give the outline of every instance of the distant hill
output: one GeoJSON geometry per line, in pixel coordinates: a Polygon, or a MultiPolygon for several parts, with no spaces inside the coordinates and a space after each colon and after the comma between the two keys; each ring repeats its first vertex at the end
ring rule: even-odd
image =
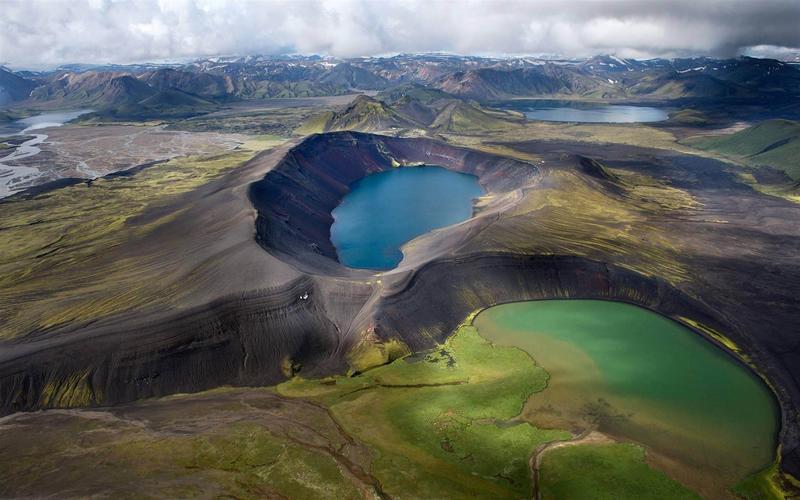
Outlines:
{"type": "Polygon", "coordinates": [[[349,105],[338,111],[325,113],[312,117],[296,132],[303,133],[344,130],[373,131],[383,131],[395,129],[422,129],[439,132],[453,132],[460,133],[483,132],[511,127],[523,119],[518,116],[508,112],[485,108],[477,103],[464,100],[436,89],[427,88],[417,84],[407,84],[400,87],[378,94],[377,99],[362,95],[358,97],[349,105]]]}
{"type": "Polygon", "coordinates": [[[163,68],[139,75],[138,79],[155,89],[161,91],[173,89],[192,94],[213,98],[223,97],[231,93],[233,86],[225,77],[206,73],[192,72],[167,68],[163,68]]]}
{"type": "Polygon", "coordinates": [[[395,104],[401,101],[407,101],[412,100],[426,105],[442,99],[453,99],[453,95],[438,89],[425,86],[418,83],[409,83],[396,86],[378,93],[375,98],[391,104],[395,104]]]}
{"type": "Polygon", "coordinates": [[[0,111],[0,124],[7,123],[18,120],[24,117],[24,115],[15,112],[5,111],[0,111]]]}
{"type": "MultiPolygon", "coordinates": [[[[300,67],[282,67],[269,70],[237,63],[230,68],[226,65],[212,66],[187,65],[181,68],[159,67],[130,67],[147,70],[137,73],[118,71],[89,70],[83,71],[60,71],[38,75],[36,81],[23,79],[12,73],[0,74],[0,85],[4,76],[14,80],[15,88],[23,86],[24,95],[13,96],[13,100],[20,101],[27,98],[27,106],[45,105],[49,107],[74,106],[91,107],[99,109],[119,108],[132,105],[164,91],[178,91],[207,100],[220,102],[239,99],[308,97],[338,95],[346,93],[355,85],[365,88],[385,88],[385,80],[360,68],[344,65],[341,69],[320,67],[312,70],[300,67]],[[223,71],[219,69],[232,69],[230,73],[223,71]]],[[[6,101],[4,89],[0,86],[0,97],[6,101]]]]}
{"type": "Polygon", "coordinates": [[[719,60],[705,58],[639,61],[608,56],[598,56],[578,64],[554,63],[546,62],[520,68],[511,68],[504,66],[457,71],[439,78],[431,84],[451,94],[483,101],[507,99],[517,97],[533,97],[546,96],[608,98],[652,97],[668,99],[685,98],[758,98],[762,96],[800,96],[800,70],[796,66],[775,60],[746,58],[719,60]]]}
{"type": "Polygon", "coordinates": [[[133,116],[137,114],[152,116],[154,109],[163,109],[166,115],[185,116],[192,100],[198,107],[192,114],[208,109],[211,103],[227,101],[233,99],[310,97],[342,94],[348,89],[327,83],[303,81],[276,81],[249,79],[245,77],[235,78],[208,73],[187,71],[170,68],[160,68],[135,75],[125,73],[88,71],[80,73],[64,73],[44,79],[44,83],[35,88],[31,94],[28,104],[33,105],[44,104],[51,107],[68,106],[92,107],[99,110],[107,110],[106,116],[118,115],[133,116]],[[164,102],[179,99],[181,110],[167,112],[164,102]],[[149,99],[141,113],[134,113],[133,107],[149,99]],[[162,102],[160,106],[153,106],[158,102],[162,102]]]}
{"type": "Polygon", "coordinates": [[[428,87],[415,83],[409,83],[378,93],[376,98],[390,105],[402,114],[421,124],[430,125],[436,120],[441,108],[456,97],[440,90],[428,87]]]}
{"type": "Polygon", "coordinates": [[[5,105],[16,101],[20,101],[27,98],[32,90],[36,87],[35,83],[19,76],[10,71],[5,68],[0,67],[0,105],[5,105]]]}
{"type": "Polygon", "coordinates": [[[214,107],[214,103],[210,101],[182,91],[174,89],[167,89],[159,92],[139,102],[140,105],[151,107],[194,107],[203,106],[214,107]]]}
{"type": "Polygon", "coordinates": [[[303,80],[299,81],[240,80],[234,83],[234,96],[240,98],[246,99],[265,98],[293,98],[326,96],[339,95],[347,93],[349,89],[330,84],[303,80]]]}
{"type": "Polygon", "coordinates": [[[760,59],[748,57],[741,57],[736,64],[722,63],[710,63],[714,76],[737,85],[752,89],[757,89],[761,92],[778,93],[800,93],[800,69],[795,65],[772,59],[760,59]]]}
{"type": "Polygon", "coordinates": [[[89,71],[77,74],[65,73],[53,81],[38,87],[31,94],[32,101],[46,102],[56,105],[70,105],[83,106],[110,107],[136,103],[157,93],[157,91],[143,82],[126,73],[89,71]]]}
{"type": "Polygon", "coordinates": [[[101,93],[93,103],[100,105],[131,104],[140,102],[156,94],[156,90],[144,84],[132,76],[124,75],[110,80],[104,87],[101,93]]]}
{"type": "Polygon", "coordinates": [[[566,88],[561,80],[544,74],[538,69],[530,68],[515,70],[504,70],[488,68],[452,73],[435,84],[438,88],[454,95],[481,100],[499,100],[518,96],[539,95],[552,95],[558,93],[566,93],[566,88]]]}
{"type": "Polygon", "coordinates": [[[111,120],[132,121],[159,119],[170,119],[185,118],[214,111],[220,107],[216,103],[175,89],[171,89],[158,92],[138,102],[133,103],[129,102],[114,106],[106,107],[92,113],[81,116],[79,120],[83,122],[90,122],[111,120]]]}
{"type": "Polygon", "coordinates": [[[746,163],[756,166],[769,166],[782,170],[790,177],[795,180],[800,180],[800,122],[780,119],[765,121],[753,126],[735,133],[723,136],[694,138],[687,141],[695,147],[706,150],[713,151],[741,160],[746,163]]]}
{"type": "Polygon", "coordinates": [[[328,112],[313,117],[300,129],[307,133],[314,132],[347,130],[374,131],[402,128],[420,128],[422,125],[401,114],[387,104],[383,102],[364,95],[360,95],[340,111],[328,112]]]}
{"type": "Polygon", "coordinates": [[[490,131],[507,129],[522,119],[503,111],[491,110],[475,103],[453,100],[440,109],[435,119],[428,127],[439,132],[464,133],[480,133],[490,131]]]}
{"type": "Polygon", "coordinates": [[[640,80],[629,87],[628,92],[635,96],[650,96],[673,99],[680,98],[717,98],[744,97],[752,94],[748,89],[732,82],[725,81],[710,75],[702,73],[690,74],[671,71],[670,72],[644,76],[640,80]]]}
{"type": "Polygon", "coordinates": [[[367,70],[348,63],[340,63],[333,68],[318,80],[322,83],[329,84],[335,86],[354,89],[371,90],[378,90],[386,88],[389,84],[388,80],[367,70]]]}
{"type": "Polygon", "coordinates": [[[486,68],[454,73],[440,80],[434,84],[437,88],[458,96],[475,99],[480,101],[499,100],[517,97],[546,96],[576,96],[610,97],[621,93],[614,87],[612,82],[583,73],[576,68],[550,64],[520,69],[502,69],[486,68]]]}
{"type": "Polygon", "coordinates": [[[690,108],[684,108],[669,114],[669,123],[678,124],[686,126],[704,127],[713,124],[713,116],[705,112],[690,108]]]}

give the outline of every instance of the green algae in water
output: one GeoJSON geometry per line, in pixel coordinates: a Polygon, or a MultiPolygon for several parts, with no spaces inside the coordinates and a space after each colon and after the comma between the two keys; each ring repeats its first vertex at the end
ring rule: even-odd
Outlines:
{"type": "Polygon", "coordinates": [[[642,443],[660,457],[661,464],[687,483],[701,482],[713,492],[730,488],[750,474],[770,466],[774,459],[779,418],[776,402],[768,387],[746,367],[690,330],[656,313],[624,303],[588,300],[553,300],[513,303],[490,308],[478,315],[474,323],[482,336],[496,344],[516,346],[528,352],[551,376],[547,389],[533,396],[526,407],[525,416],[538,425],[576,430],[595,428],[617,437],[642,443]]]}

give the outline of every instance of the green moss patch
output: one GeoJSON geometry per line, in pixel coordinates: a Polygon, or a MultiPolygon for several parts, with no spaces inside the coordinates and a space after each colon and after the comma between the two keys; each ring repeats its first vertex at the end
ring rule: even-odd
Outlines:
{"type": "Polygon", "coordinates": [[[493,346],[478,335],[474,327],[466,326],[459,329],[449,341],[433,350],[398,360],[355,377],[315,381],[293,380],[278,387],[284,395],[309,397],[329,405],[334,416],[352,436],[369,445],[376,453],[372,472],[381,482],[385,491],[393,496],[462,498],[467,497],[517,498],[529,496],[531,488],[528,460],[533,450],[542,443],[569,438],[569,432],[538,429],[526,422],[513,420],[530,395],[545,388],[548,375],[523,352],[514,348],[493,346]]]}
{"type": "Polygon", "coordinates": [[[732,134],[714,137],[703,137],[691,139],[687,142],[700,149],[717,152],[753,166],[770,166],[782,170],[795,181],[800,180],[800,165],[797,161],[800,150],[800,122],[777,119],[766,121],[732,134]]]}
{"type": "Polygon", "coordinates": [[[586,444],[559,448],[548,451],[543,458],[540,473],[541,498],[552,499],[638,500],[643,498],[654,499],[696,499],[700,498],[679,483],[668,478],[665,474],[650,467],[645,461],[645,453],[643,448],[632,444],[586,444]]]}

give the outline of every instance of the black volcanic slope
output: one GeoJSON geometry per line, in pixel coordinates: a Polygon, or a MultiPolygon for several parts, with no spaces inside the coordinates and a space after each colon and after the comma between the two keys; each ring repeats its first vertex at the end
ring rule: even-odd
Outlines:
{"type": "Polygon", "coordinates": [[[221,299],[204,306],[166,317],[95,329],[89,328],[49,342],[9,346],[5,349],[0,370],[0,399],[5,412],[51,407],[72,406],[89,391],[89,400],[98,403],[112,403],[210,388],[225,384],[246,385],[270,385],[285,379],[290,368],[282,365],[287,356],[296,362],[320,364],[337,346],[336,328],[326,316],[313,282],[307,278],[301,278],[281,287],[252,294],[221,299]]]}
{"type": "MultiPolygon", "coordinates": [[[[772,383],[781,405],[783,467],[797,477],[800,467],[797,403],[800,399],[800,352],[797,331],[799,286],[800,206],[760,194],[737,181],[722,162],[673,153],[623,146],[598,146],[536,141],[502,145],[544,160],[536,164],[427,139],[404,139],[349,132],[314,135],[283,151],[260,155],[239,170],[208,185],[190,199],[193,208],[180,213],[171,226],[182,235],[218,230],[230,245],[229,258],[215,261],[208,286],[234,288],[241,279],[241,293],[208,299],[208,292],[195,296],[192,307],[166,307],[154,313],[128,312],[111,319],[34,334],[0,346],[0,408],[3,413],[41,408],[102,405],[223,385],[271,384],[298,371],[308,376],[346,371],[350,350],[366,337],[400,340],[413,349],[429,348],[446,337],[471,311],[509,301],[562,297],[614,299],[642,305],[681,322],[723,348],[713,333],[718,331],[738,346],[738,353],[772,383]],[[373,172],[416,163],[435,164],[476,175],[489,194],[469,221],[415,240],[398,268],[380,275],[339,265],[329,238],[332,211],[353,182],[373,172]],[[658,192],[693,200],[663,207],[625,183],[627,175],[645,175],[659,180],[658,192]],[[220,226],[207,221],[235,213],[220,226]]],[[[163,232],[140,244],[162,245],[163,232]]]]}

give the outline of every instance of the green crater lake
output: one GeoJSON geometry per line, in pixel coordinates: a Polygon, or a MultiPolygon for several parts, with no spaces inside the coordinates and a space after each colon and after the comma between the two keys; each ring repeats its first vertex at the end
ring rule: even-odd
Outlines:
{"type": "Polygon", "coordinates": [[[525,351],[550,374],[547,388],[529,399],[522,416],[540,427],[568,429],[578,432],[588,429],[597,429],[617,438],[641,443],[648,448],[650,461],[691,487],[700,485],[712,496],[731,487],[749,475],[770,466],[775,458],[779,417],[776,399],[766,384],[746,367],[695,333],[673,321],[648,310],[624,303],[592,300],[549,300],[513,303],[492,307],[480,313],[473,322],[481,336],[498,345],[515,346],[525,351]]]}
{"type": "Polygon", "coordinates": [[[461,222],[471,217],[473,208],[473,200],[484,193],[475,176],[451,171],[439,166],[419,166],[398,168],[370,175],[353,184],[350,191],[332,213],[334,220],[331,230],[331,241],[335,246],[340,262],[348,267],[381,270],[395,268],[403,258],[400,247],[411,239],[435,229],[461,222]]]}

